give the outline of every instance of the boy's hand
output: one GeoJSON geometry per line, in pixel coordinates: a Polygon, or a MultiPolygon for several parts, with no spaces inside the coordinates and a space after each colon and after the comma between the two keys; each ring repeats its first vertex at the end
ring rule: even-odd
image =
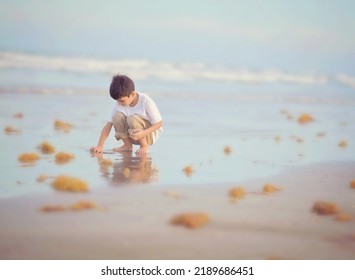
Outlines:
{"type": "Polygon", "coordinates": [[[142,129],[132,129],[130,132],[130,138],[136,141],[144,137],[145,137],[144,130],[142,129]]]}
{"type": "Polygon", "coordinates": [[[98,146],[96,147],[91,147],[90,150],[91,153],[102,153],[102,147],[98,146]]]}

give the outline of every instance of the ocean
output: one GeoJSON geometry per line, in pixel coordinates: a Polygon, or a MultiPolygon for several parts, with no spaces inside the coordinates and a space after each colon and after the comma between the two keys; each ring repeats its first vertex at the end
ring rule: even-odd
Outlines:
{"type": "Polygon", "coordinates": [[[227,67],[212,67],[202,64],[155,62],[146,60],[108,59],[54,56],[25,53],[1,52],[0,57],[0,122],[3,129],[9,126],[22,131],[18,133],[7,133],[3,130],[0,139],[0,144],[3,148],[1,164],[0,196],[4,197],[24,194],[50,191],[50,179],[44,183],[37,182],[38,176],[45,175],[52,178],[61,174],[85,179],[94,190],[113,187],[128,187],[133,185],[160,186],[227,184],[236,185],[250,178],[263,177],[280,173],[286,168],[322,162],[355,160],[355,95],[351,87],[339,78],[274,72],[250,71],[236,71],[227,67]],[[113,160],[113,166],[104,169],[99,163],[99,159],[91,156],[88,149],[96,144],[101,130],[107,120],[115,101],[110,98],[108,89],[112,76],[117,73],[130,75],[136,82],[137,91],[148,93],[156,102],[163,116],[164,131],[157,143],[153,145],[150,155],[143,159],[134,155],[112,154],[111,149],[119,145],[112,133],[105,146],[103,158],[113,160]],[[76,156],[70,163],[57,165],[53,155],[42,155],[34,165],[24,165],[17,159],[21,153],[38,152],[38,145],[47,140],[59,151],[72,153],[76,156]],[[62,120],[73,125],[69,132],[58,131],[54,127],[55,120],[62,120]],[[315,120],[304,125],[297,121],[302,113],[310,114],[315,120]],[[182,170],[189,165],[194,171],[188,176],[182,170]],[[132,173],[129,179],[123,175],[126,168],[132,173]],[[346,148],[338,146],[341,141],[347,142],[346,148]],[[13,117],[19,112],[23,114],[23,118],[13,117]],[[224,152],[227,146],[231,153],[224,152]]]}

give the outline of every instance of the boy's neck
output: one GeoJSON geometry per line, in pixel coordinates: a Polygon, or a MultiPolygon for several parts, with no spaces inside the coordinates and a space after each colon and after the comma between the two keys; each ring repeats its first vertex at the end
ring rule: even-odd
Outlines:
{"type": "Polygon", "coordinates": [[[139,98],[137,93],[135,92],[131,93],[134,95],[133,99],[130,105],[128,106],[133,107],[138,103],[138,98],[139,98]]]}

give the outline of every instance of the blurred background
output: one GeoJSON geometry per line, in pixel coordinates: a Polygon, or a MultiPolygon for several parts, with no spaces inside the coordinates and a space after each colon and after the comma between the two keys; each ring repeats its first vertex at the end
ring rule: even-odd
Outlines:
{"type": "MultiPolygon", "coordinates": [[[[159,183],[191,183],[231,181],[275,173],[286,166],[333,160],[353,160],[354,144],[340,151],[338,144],[341,140],[354,139],[355,39],[353,32],[355,25],[355,1],[303,0],[298,1],[258,0],[239,1],[235,0],[174,1],[66,0],[56,1],[22,0],[0,1],[0,61],[1,125],[24,129],[24,134],[16,137],[0,139],[5,147],[12,147],[8,157],[11,164],[3,163],[2,169],[9,173],[16,171],[18,153],[28,151],[43,140],[47,140],[64,149],[69,149],[81,159],[70,165],[67,171],[87,177],[87,170],[97,170],[97,162],[86,162],[88,148],[96,143],[102,127],[110,115],[113,101],[107,94],[112,75],[119,73],[128,75],[136,82],[136,90],[150,94],[158,105],[164,120],[164,136],[153,149],[154,164],[159,167],[159,183]],[[74,124],[76,129],[68,136],[53,132],[53,122],[57,118],[74,124]],[[306,127],[297,123],[297,117],[304,112],[312,114],[316,120],[314,124],[306,127]],[[201,169],[191,178],[186,178],[181,169],[188,164],[201,169]],[[239,151],[226,159],[222,149],[226,144],[239,151]],[[17,111],[27,116],[20,123],[12,117],[17,111]],[[83,162],[95,165],[82,168],[83,162]],[[169,160],[166,155],[174,155],[174,161],[169,160]],[[302,136],[302,144],[294,141],[302,136]],[[287,112],[287,118],[279,112],[287,112]],[[316,137],[320,133],[328,137],[316,137]]],[[[105,146],[109,150],[119,144],[112,136],[105,146]]],[[[93,172],[90,181],[98,180],[97,172],[93,172]]],[[[37,166],[39,171],[50,167],[45,164],[37,166]]],[[[122,162],[121,158],[111,155],[115,161],[122,162]]]]}
{"type": "Polygon", "coordinates": [[[355,25],[355,1],[309,0],[292,1],[270,0],[266,1],[258,0],[241,1],[235,0],[156,1],[84,0],[41,1],[37,0],[0,0],[0,86],[2,91],[30,91],[37,87],[48,90],[55,88],[70,90],[74,88],[91,89],[107,89],[112,75],[119,72],[130,75],[136,82],[138,89],[142,88],[146,91],[177,92],[240,92],[247,93],[258,92],[349,93],[355,90],[355,39],[353,32],[355,25]]]}

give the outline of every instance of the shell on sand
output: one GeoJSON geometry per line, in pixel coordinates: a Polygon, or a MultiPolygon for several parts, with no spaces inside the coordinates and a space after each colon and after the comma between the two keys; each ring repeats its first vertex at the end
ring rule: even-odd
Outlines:
{"type": "Polygon", "coordinates": [[[195,228],[199,228],[206,224],[210,219],[208,215],[204,213],[185,213],[173,217],[171,220],[171,224],[176,225],[181,225],[191,229],[195,228]]]}
{"type": "Polygon", "coordinates": [[[68,207],[63,205],[44,205],[40,210],[44,212],[62,212],[70,210],[73,211],[77,211],[95,209],[99,207],[94,202],[90,201],[82,200],[84,201],[80,201],[73,204],[68,207]]]}
{"type": "Polygon", "coordinates": [[[340,211],[340,210],[336,204],[332,202],[320,201],[314,204],[311,210],[319,215],[334,215],[339,213],[340,211]]]}
{"type": "Polygon", "coordinates": [[[20,155],[19,154],[18,160],[24,163],[32,163],[38,160],[41,157],[36,153],[33,152],[29,153],[24,153],[20,155]]]}
{"type": "Polygon", "coordinates": [[[97,208],[97,204],[91,201],[79,201],[79,202],[72,204],[70,207],[71,210],[76,210],[74,211],[83,210],[93,209],[97,208]]]}
{"type": "Polygon", "coordinates": [[[62,152],[60,152],[55,155],[55,162],[58,164],[63,164],[68,162],[75,157],[74,156],[74,155],[70,153],[62,152]]]}
{"type": "Polygon", "coordinates": [[[183,172],[188,176],[190,176],[194,171],[192,166],[190,165],[191,166],[187,166],[182,169],[183,172]]]}
{"type": "Polygon", "coordinates": [[[6,126],[4,129],[4,132],[7,134],[20,133],[23,132],[19,129],[16,129],[10,126],[6,126]]]}
{"type": "Polygon", "coordinates": [[[346,140],[343,140],[339,142],[338,146],[344,148],[348,146],[348,144],[346,140]]]}
{"type": "Polygon", "coordinates": [[[52,185],[56,190],[60,191],[79,192],[87,192],[88,190],[88,186],[86,182],[80,179],[73,177],[71,177],[62,175],[57,177],[56,177],[52,183],[52,185]]]}
{"type": "Polygon", "coordinates": [[[303,124],[306,123],[314,121],[314,118],[309,114],[304,113],[300,115],[298,119],[298,122],[303,124]]]}
{"type": "Polygon", "coordinates": [[[65,132],[68,132],[73,126],[73,125],[67,122],[66,122],[59,120],[55,120],[54,124],[54,128],[57,130],[61,130],[65,132]]]}
{"type": "Polygon", "coordinates": [[[44,154],[51,154],[55,153],[55,147],[48,142],[46,141],[45,141],[39,145],[39,147],[40,151],[44,154]]]}
{"type": "Polygon", "coordinates": [[[338,214],[335,218],[335,220],[343,222],[347,222],[352,220],[352,218],[349,214],[343,213],[338,214]]]}
{"type": "Polygon", "coordinates": [[[65,206],[61,205],[46,205],[41,208],[41,211],[46,212],[62,212],[67,210],[67,208],[65,206]]]}
{"type": "Polygon", "coordinates": [[[234,187],[229,190],[229,195],[231,198],[235,198],[239,199],[244,197],[246,193],[244,188],[242,187],[234,187]]]}
{"type": "Polygon", "coordinates": [[[43,182],[48,179],[48,176],[44,175],[39,175],[36,180],[39,182],[43,182]]]}
{"type": "Polygon", "coordinates": [[[232,153],[232,150],[230,146],[225,146],[224,148],[224,152],[227,156],[228,155],[232,153]]]}
{"type": "Polygon", "coordinates": [[[282,188],[274,186],[274,185],[268,183],[264,185],[263,188],[263,193],[266,194],[273,193],[277,191],[280,191],[282,188]]]}

